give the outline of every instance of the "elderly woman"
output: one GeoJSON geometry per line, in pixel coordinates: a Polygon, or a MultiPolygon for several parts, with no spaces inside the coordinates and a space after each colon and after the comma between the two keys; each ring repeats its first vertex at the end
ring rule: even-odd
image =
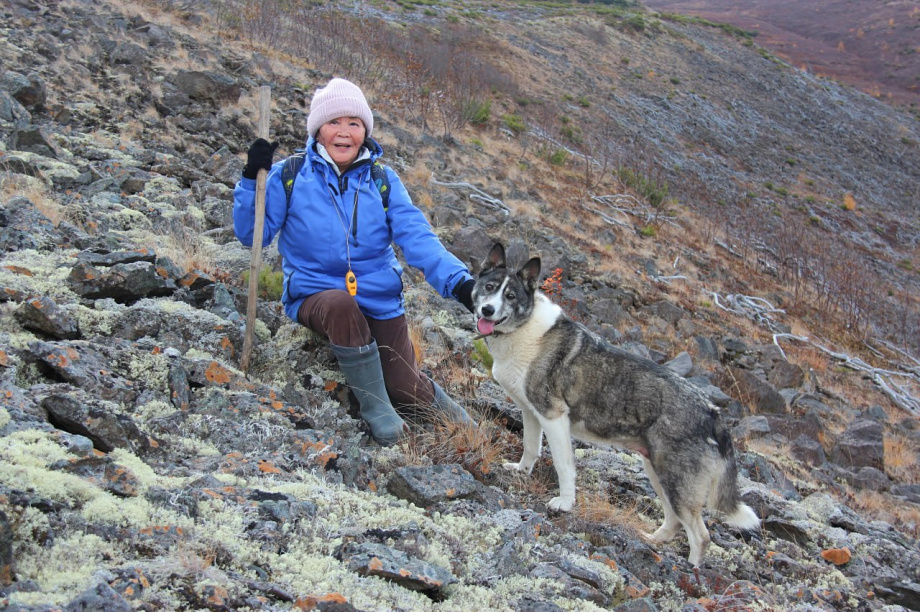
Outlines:
{"type": "Polygon", "coordinates": [[[289,198],[282,180],[284,162],[272,164],[276,144],[258,138],[250,147],[242,176],[235,189],[233,214],[236,237],[245,245],[252,246],[255,221],[256,179],[259,169],[268,169],[263,245],[278,236],[278,249],[283,258],[284,288],[282,299],[287,316],[327,338],[345,378],[359,400],[361,414],[376,441],[384,446],[396,443],[408,429],[393,405],[431,406],[456,421],[469,422],[467,413],[419,369],[407,325],[400,266],[391,243],[397,244],[409,264],[422,270],[428,283],[442,296],[455,298],[472,311],[471,294],[474,281],[466,267],[444,247],[392,168],[373,166],[384,152],[372,136],[374,124],[372,112],[360,88],[345,79],[335,78],[313,96],[307,123],[308,136],[304,162],[292,179],[289,198]],[[385,170],[385,180],[373,180],[385,170]],[[386,200],[381,190],[389,190],[386,200]]]}

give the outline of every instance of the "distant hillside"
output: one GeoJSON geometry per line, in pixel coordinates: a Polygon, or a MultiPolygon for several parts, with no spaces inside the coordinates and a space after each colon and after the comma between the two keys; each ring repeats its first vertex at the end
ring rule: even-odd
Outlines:
{"type": "Polygon", "coordinates": [[[758,33],[757,42],[792,64],[815,74],[839,79],[879,98],[916,107],[920,101],[920,4],[911,0],[899,0],[888,2],[854,2],[846,0],[817,0],[804,3],[796,0],[645,0],[644,4],[652,10],[679,13],[737,26],[758,33]]]}

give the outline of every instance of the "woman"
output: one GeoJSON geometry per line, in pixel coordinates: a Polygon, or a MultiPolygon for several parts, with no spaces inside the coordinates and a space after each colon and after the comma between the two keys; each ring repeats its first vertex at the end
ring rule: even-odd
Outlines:
{"type": "Polygon", "coordinates": [[[282,180],[282,162],[271,164],[276,144],[257,138],[248,151],[247,163],[234,192],[234,225],[237,238],[247,247],[253,244],[256,175],[260,169],[268,169],[263,244],[268,244],[278,234],[278,249],[283,258],[284,288],[282,299],[287,316],[328,338],[340,367],[360,403],[360,412],[379,444],[394,445],[408,428],[392,405],[431,406],[458,422],[470,422],[467,413],[419,370],[408,331],[402,292],[402,269],[390,244],[396,242],[409,264],[422,270],[427,281],[444,297],[454,297],[472,311],[471,293],[474,282],[467,268],[441,244],[422,212],[416,208],[400,179],[390,168],[385,168],[389,191],[386,210],[379,188],[372,179],[371,166],[382,156],[382,149],[373,138],[373,114],[360,88],[345,79],[335,78],[316,92],[310,107],[305,163],[299,168],[289,201],[282,180]]]}

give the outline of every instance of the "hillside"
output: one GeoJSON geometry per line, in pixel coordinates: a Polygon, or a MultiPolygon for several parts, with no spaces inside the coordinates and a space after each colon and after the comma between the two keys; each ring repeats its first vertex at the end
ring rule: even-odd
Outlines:
{"type": "MultiPolygon", "coordinates": [[[[234,3],[205,1],[11,0],[0,6],[0,427],[0,612],[59,610],[620,610],[920,610],[920,210],[920,125],[916,116],[848,86],[801,71],[733,28],[647,13],[635,3],[439,2],[234,3]],[[489,375],[489,358],[464,307],[439,297],[411,267],[403,278],[411,328],[423,368],[476,416],[480,427],[456,427],[413,413],[411,439],[392,449],[374,445],[326,342],[286,319],[268,281],[260,297],[251,369],[241,370],[251,253],[232,236],[232,192],[257,127],[257,88],[271,86],[271,134],[282,156],[302,146],[310,97],[335,74],[363,84],[375,113],[375,137],[446,245],[475,272],[493,241],[502,240],[515,262],[532,253],[543,257],[544,291],[576,319],[614,344],[665,365],[694,383],[719,407],[736,446],[743,499],[764,519],[761,530],[745,534],[707,515],[713,543],[700,568],[689,567],[684,535],[653,549],[639,535],[661,521],[661,507],[635,453],[578,445],[578,504],[570,515],[546,508],[558,485],[547,448],[529,478],[500,468],[521,453],[521,413],[489,375]]],[[[267,245],[262,265],[269,274],[281,266],[276,247],[267,245]]]]}
{"type": "Polygon", "coordinates": [[[916,109],[920,101],[920,58],[917,46],[917,30],[920,25],[920,6],[908,0],[881,3],[849,2],[845,0],[829,0],[804,4],[796,1],[672,0],[649,0],[643,4],[654,10],[694,16],[717,22],[730,24],[757,34],[757,42],[789,63],[811,73],[845,82],[877,98],[916,109]]]}

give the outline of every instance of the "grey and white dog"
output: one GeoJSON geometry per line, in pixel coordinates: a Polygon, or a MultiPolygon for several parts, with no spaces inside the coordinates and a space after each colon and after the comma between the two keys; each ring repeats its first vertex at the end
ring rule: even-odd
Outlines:
{"type": "Polygon", "coordinates": [[[571,437],[598,445],[630,449],[641,455],[647,473],[664,509],[664,523],[652,534],[644,534],[650,543],[657,545],[672,539],[682,525],[690,543],[689,562],[698,567],[711,540],[701,514],[706,507],[722,512],[727,522],[743,529],[754,529],[761,523],[752,509],[740,501],[733,444],[718,411],[698,388],[665,367],[612,346],[573,320],[538,290],[541,260],[532,257],[517,272],[507,269],[503,245],[495,243],[483,265],[472,292],[478,331],[484,336],[493,359],[492,375],[523,412],[523,454],[519,462],[503,464],[506,469],[530,473],[540,453],[545,432],[559,481],[560,493],[548,503],[551,509],[570,512],[575,502],[575,463],[571,437]]]}

